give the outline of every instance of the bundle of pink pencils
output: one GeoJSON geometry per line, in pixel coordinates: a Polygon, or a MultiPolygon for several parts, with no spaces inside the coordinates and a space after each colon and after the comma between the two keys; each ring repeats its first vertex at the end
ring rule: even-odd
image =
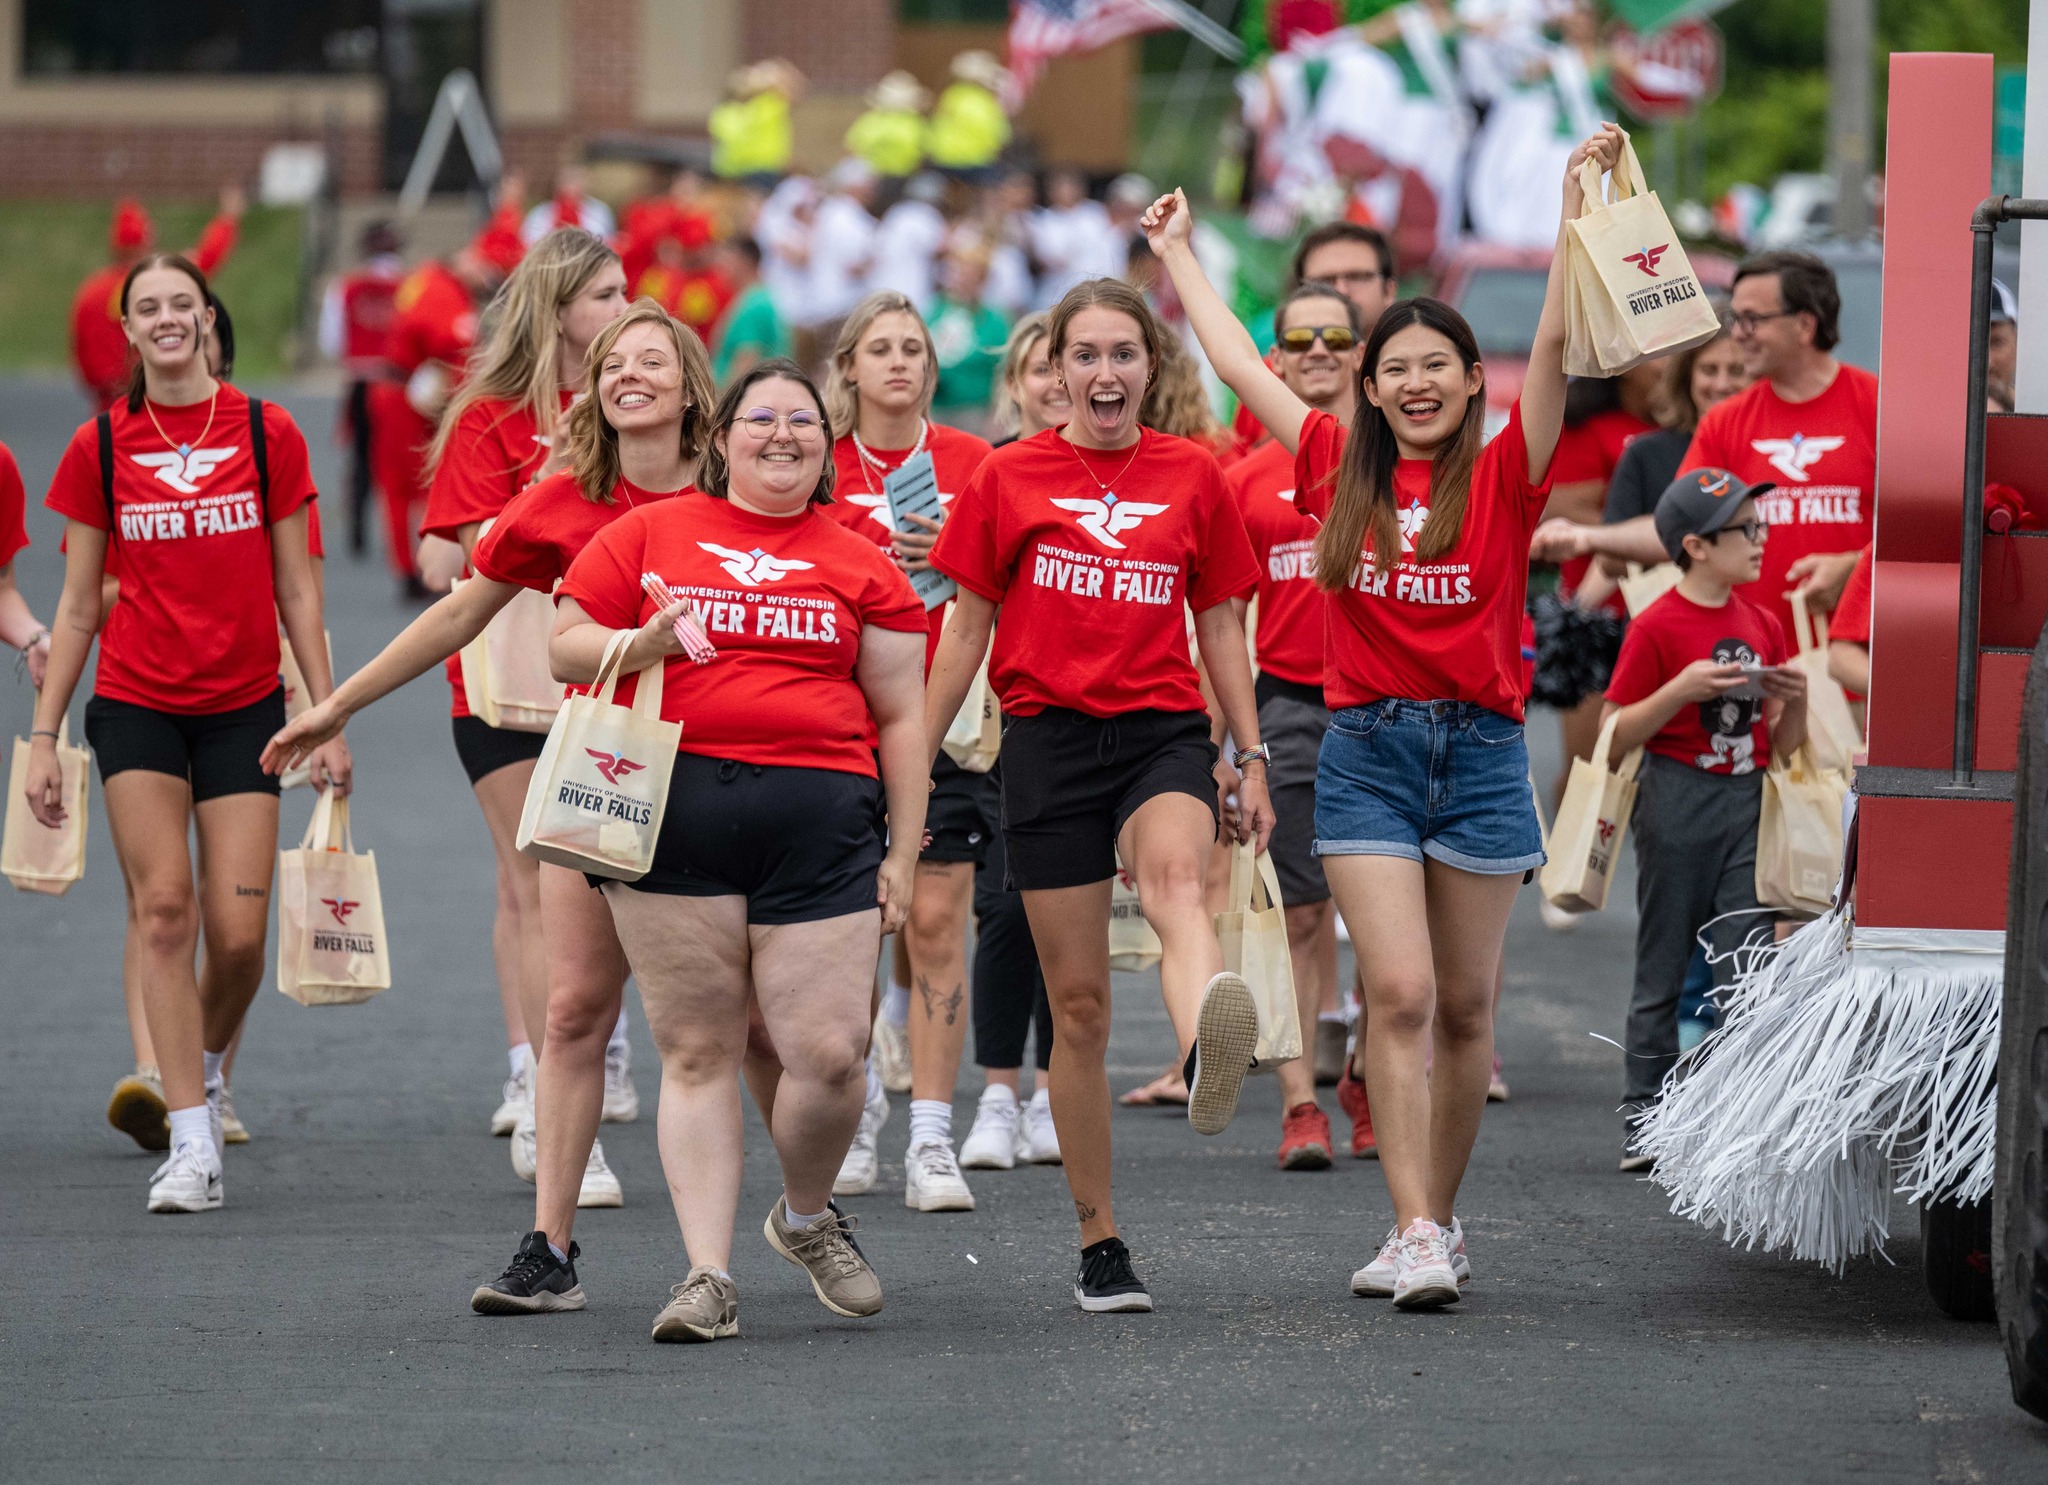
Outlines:
{"type": "MultiPolygon", "coordinates": [[[[687,657],[697,664],[704,664],[715,658],[718,652],[710,640],[693,604],[686,602],[674,622],[674,632],[687,657]]],[[[642,588],[660,610],[669,607],[680,601],[660,576],[649,572],[642,575],[642,588]]]]}

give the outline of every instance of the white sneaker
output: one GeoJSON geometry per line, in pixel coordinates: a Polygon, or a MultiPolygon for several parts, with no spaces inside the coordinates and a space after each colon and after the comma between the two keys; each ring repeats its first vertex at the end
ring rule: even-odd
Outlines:
{"type": "Polygon", "coordinates": [[[878,1149],[879,1135],[889,1113],[887,1096],[871,1068],[868,1084],[868,1097],[854,1138],[835,1180],[833,1195],[838,1196],[862,1195],[872,1191],[878,1179],[878,1149]]]}
{"type": "Polygon", "coordinates": [[[1545,898],[1539,901],[1539,915],[1544,926],[1553,933],[1564,933],[1576,930],[1580,922],[1580,915],[1556,906],[1545,898]]]}
{"type": "Polygon", "coordinates": [[[630,1046],[622,1041],[608,1046],[605,1061],[605,1077],[601,1122],[627,1123],[636,1121],[639,1111],[639,1100],[636,1088],[631,1078],[630,1046]]]}
{"type": "Polygon", "coordinates": [[[622,1186],[607,1164],[600,1142],[594,1142],[583,1176],[576,1205],[580,1208],[616,1208],[624,1206],[622,1186]]]}
{"type": "Polygon", "coordinates": [[[1396,1256],[1396,1276],[1392,1299],[1395,1306],[1403,1309],[1440,1307],[1455,1302],[1461,1297],[1455,1272],[1450,1259],[1448,1234],[1435,1223],[1426,1219],[1416,1219],[1401,1236],[1396,1256]]]}
{"type": "Polygon", "coordinates": [[[950,1143],[935,1142],[913,1147],[906,1151],[905,1206],[922,1212],[973,1211],[976,1202],[963,1176],[950,1143]]]}
{"type": "Polygon", "coordinates": [[[217,1155],[193,1141],[178,1146],[152,1176],[148,1210],[153,1213],[193,1213],[220,1209],[223,1204],[223,1170],[217,1155]]]}
{"type": "Polygon", "coordinates": [[[524,1116],[530,1116],[533,1100],[533,1064],[530,1058],[523,1062],[519,1071],[505,1081],[502,1091],[502,1101],[491,1117],[490,1128],[492,1135],[502,1137],[511,1135],[524,1116]]]}
{"type": "Polygon", "coordinates": [[[529,1106],[512,1132],[510,1140],[510,1156],[512,1168],[519,1179],[533,1185],[536,1179],[537,1159],[537,1127],[532,1108],[529,1106]]]}
{"type": "Polygon", "coordinates": [[[1391,1226],[1374,1259],[1352,1275],[1351,1290],[1356,1295],[1368,1297],[1389,1297],[1393,1295],[1398,1275],[1397,1257],[1400,1244],[1399,1230],[1391,1226]]]}
{"type": "Polygon", "coordinates": [[[1454,1216],[1447,1242],[1448,1254],[1455,1277],[1461,1287],[1471,1282],[1471,1271],[1466,1248],[1465,1239],[1460,1221],[1454,1216]]]}
{"type": "Polygon", "coordinates": [[[1027,1153],[1023,1158],[1034,1164],[1062,1164],[1062,1155],[1049,1101],[1035,1098],[1026,1105],[1020,1127],[1025,1136],[1027,1153]]]}
{"type": "Polygon", "coordinates": [[[224,1143],[245,1144],[250,1143],[251,1137],[246,1125],[239,1119],[235,1109],[231,1089],[224,1083],[220,1091],[219,1108],[224,1143]]]}
{"type": "Polygon", "coordinates": [[[208,1086],[205,1091],[206,1104],[214,1150],[217,1156],[224,1154],[226,1140],[225,1117],[224,1111],[225,1081],[208,1086]]]}
{"type": "Polygon", "coordinates": [[[901,1094],[911,1091],[913,1075],[907,1026],[897,1026],[887,1020],[885,1015],[878,1014],[874,1024],[872,1041],[875,1064],[880,1074],[885,1091],[901,1094]]]}
{"type": "Polygon", "coordinates": [[[998,1085],[990,1085],[981,1095],[974,1124],[960,1150],[960,1164],[963,1168],[1010,1170],[1023,1158],[1024,1139],[1020,1137],[1020,1110],[1013,1091],[998,1085]]]}

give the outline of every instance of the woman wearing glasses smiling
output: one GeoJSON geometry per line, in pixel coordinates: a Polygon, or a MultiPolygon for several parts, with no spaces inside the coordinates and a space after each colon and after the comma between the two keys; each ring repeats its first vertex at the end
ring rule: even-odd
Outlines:
{"type": "Polygon", "coordinates": [[[659,1140],[691,1268],[654,1324],[656,1340],[712,1340],[737,1335],[737,1293],[729,1263],[743,1172],[738,1072],[748,1043],[749,1000],[756,1000],[784,1070],[765,1111],[785,1183],[763,1225],[769,1246],[806,1271],[821,1302],[840,1316],[870,1316],[882,1308],[882,1289],[830,1195],[863,1108],[873,969],[881,938],[907,919],[929,785],[921,703],[925,608],[881,547],[825,515],[833,487],[830,427],[814,385],[792,361],[763,361],[726,392],[713,416],[700,490],[627,514],[600,533],[574,562],[560,591],[550,658],[558,678],[589,683],[614,632],[632,630],[625,671],[664,661],[663,717],[685,722],[652,870],[635,882],[603,885],[664,1065],[659,1140]],[[673,624],[693,604],[719,653],[702,666],[685,658],[673,624]],[[658,610],[641,585],[648,572],[664,579],[679,601],[658,610]]]}

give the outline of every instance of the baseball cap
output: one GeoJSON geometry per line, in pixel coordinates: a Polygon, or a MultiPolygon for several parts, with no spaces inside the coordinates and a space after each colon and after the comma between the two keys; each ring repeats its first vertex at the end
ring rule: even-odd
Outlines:
{"type": "Polygon", "coordinates": [[[1726,527],[1745,498],[1759,496],[1776,488],[1772,481],[1748,485],[1725,469],[1703,468],[1685,472],[1670,483],[1659,499],[1653,515],[1654,528],[1665,549],[1675,561],[1683,550],[1683,538],[1688,535],[1711,537],[1726,527]]]}

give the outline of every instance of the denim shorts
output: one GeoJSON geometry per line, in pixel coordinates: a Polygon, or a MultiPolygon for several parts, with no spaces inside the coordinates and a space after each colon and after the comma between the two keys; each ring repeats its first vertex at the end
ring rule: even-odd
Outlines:
{"type": "Polygon", "coordinates": [[[1387,855],[1420,862],[1427,856],[1463,870],[1483,874],[1523,873],[1542,865],[1546,859],[1534,802],[1522,724],[1471,702],[1384,699],[1334,712],[1319,753],[1315,813],[1317,855],[1387,855]]]}

